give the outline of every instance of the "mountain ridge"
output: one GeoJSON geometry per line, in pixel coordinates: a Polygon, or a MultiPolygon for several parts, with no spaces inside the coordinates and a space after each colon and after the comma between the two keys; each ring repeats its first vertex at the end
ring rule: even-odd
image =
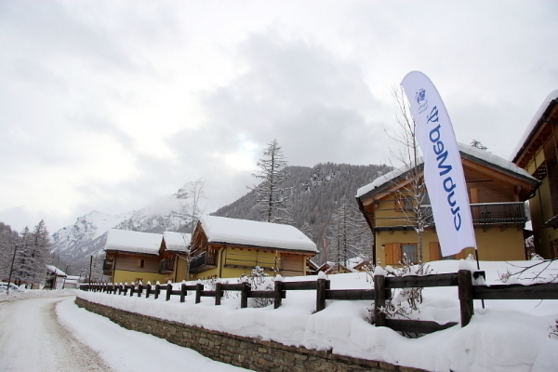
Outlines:
{"type": "MultiPolygon", "coordinates": [[[[312,167],[296,166],[287,167],[291,177],[280,186],[291,189],[291,209],[293,224],[307,234],[317,245],[319,250],[323,251],[329,219],[341,199],[354,200],[357,189],[392,169],[392,167],[385,165],[358,165],[327,163],[321,163],[312,167]]],[[[145,232],[186,231],[191,228],[191,215],[186,213],[189,207],[188,194],[184,186],[177,193],[164,200],[168,207],[163,211],[148,207],[114,216],[96,210],[77,218],[75,224],[66,226],[52,234],[53,241],[52,252],[75,268],[79,267],[83,268],[90,264],[90,257],[94,257],[97,265],[101,265],[104,254],[103,250],[106,240],[107,231],[112,228],[145,232]]],[[[256,196],[253,190],[248,192],[237,200],[216,210],[210,215],[255,220],[262,220],[256,204],[256,196]]],[[[322,253],[316,257],[317,262],[325,260],[322,253]]]]}

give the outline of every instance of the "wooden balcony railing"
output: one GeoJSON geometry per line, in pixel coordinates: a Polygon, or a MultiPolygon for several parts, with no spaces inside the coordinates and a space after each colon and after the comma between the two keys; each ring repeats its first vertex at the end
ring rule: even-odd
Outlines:
{"type": "MultiPolygon", "coordinates": [[[[474,225],[512,224],[524,224],[528,219],[525,210],[525,206],[523,202],[510,202],[506,203],[484,203],[470,204],[473,222],[474,225]]],[[[430,213],[425,214],[432,217],[431,206],[425,206],[430,213]]]]}
{"type": "Polygon", "coordinates": [[[103,262],[103,274],[106,275],[112,275],[112,273],[114,262],[113,260],[109,260],[105,259],[103,262]]]}
{"type": "Polygon", "coordinates": [[[216,257],[215,253],[204,252],[190,260],[190,273],[197,273],[202,271],[209,267],[213,267],[216,266],[216,257]]]}
{"type": "Polygon", "coordinates": [[[174,272],[174,260],[168,259],[164,259],[160,261],[159,266],[159,273],[162,274],[169,274],[174,272]]]}

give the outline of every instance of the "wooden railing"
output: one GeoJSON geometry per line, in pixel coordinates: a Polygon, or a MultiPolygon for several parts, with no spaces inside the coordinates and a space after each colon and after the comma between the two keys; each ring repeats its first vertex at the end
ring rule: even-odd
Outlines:
{"type": "MultiPolygon", "coordinates": [[[[525,223],[528,219],[526,215],[524,203],[522,202],[510,202],[506,203],[482,203],[470,204],[473,222],[474,225],[508,224],[520,224],[525,223]]],[[[430,224],[434,224],[430,205],[423,206],[428,211],[424,214],[430,218],[430,224]]]]}
{"type": "Polygon", "coordinates": [[[217,283],[214,290],[205,290],[203,284],[189,285],[182,283],[179,290],[174,290],[171,284],[154,286],[111,284],[99,284],[81,285],[80,289],[88,291],[105,292],[109,294],[128,295],[148,298],[152,295],[156,300],[164,290],[166,302],[170,300],[171,296],[180,296],[180,302],[184,302],[189,291],[195,291],[195,304],[200,303],[202,297],[215,297],[215,305],[220,305],[225,291],[240,291],[240,308],[248,307],[248,298],[268,298],[273,300],[274,308],[279,308],[287,295],[287,291],[298,290],[316,290],[316,311],[325,310],[327,300],[374,300],[374,326],[386,326],[396,331],[427,334],[459,324],[454,321],[444,324],[428,321],[397,319],[388,319],[384,310],[387,300],[391,298],[393,288],[423,288],[445,286],[457,286],[460,306],[460,323],[463,328],[469,323],[474,313],[473,300],[507,300],[558,299],[558,283],[526,285],[473,285],[473,278],[477,279],[484,275],[484,271],[472,273],[463,269],[457,273],[439,274],[420,276],[387,277],[380,275],[374,275],[374,289],[330,289],[330,281],[322,278],[315,281],[287,282],[275,281],[273,290],[262,291],[252,290],[248,283],[229,284],[217,283]]]}
{"type": "Polygon", "coordinates": [[[208,266],[216,266],[216,257],[215,253],[208,252],[204,252],[199,255],[193,258],[190,262],[190,272],[195,273],[201,271],[208,266]]]}
{"type": "Polygon", "coordinates": [[[159,264],[159,268],[158,272],[161,274],[168,274],[173,272],[174,270],[174,261],[172,260],[166,259],[162,259],[159,264]]]}
{"type": "Polygon", "coordinates": [[[105,259],[103,262],[103,274],[106,275],[112,275],[112,271],[114,263],[114,261],[105,259]]]}

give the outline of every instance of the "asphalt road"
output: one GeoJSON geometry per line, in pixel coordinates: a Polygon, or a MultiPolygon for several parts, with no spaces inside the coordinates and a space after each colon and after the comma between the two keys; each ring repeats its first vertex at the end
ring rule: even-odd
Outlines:
{"type": "Polygon", "coordinates": [[[76,339],[59,321],[55,309],[57,303],[66,299],[66,297],[57,297],[53,298],[39,298],[0,303],[0,372],[42,372],[113,371],[100,357],[96,352],[76,339]]]}

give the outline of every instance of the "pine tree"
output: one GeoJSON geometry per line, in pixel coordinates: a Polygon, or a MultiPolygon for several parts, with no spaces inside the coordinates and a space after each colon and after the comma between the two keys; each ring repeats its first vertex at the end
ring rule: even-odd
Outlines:
{"type": "Polygon", "coordinates": [[[346,198],[342,198],[337,209],[333,213],[329,224],[327,237],[329,242],[329,261],[334,262],[338,271],[341,266],[347,267],[349,259],[357,257],[367,259],[371,250],[371,234],[359,215],[355,205],[348,202],[346,198]]]}
{"type": "Polygon", "coordinates": [[[35,227],[32,234],[32,246],[31,250],[32,266],[32,282],[38,284],[43,283],[46,275],[46,266],[50,261],[50,248],[51,246],[49,234],[43,219],[35,227]]]}
{"type": "Polygon", "coordinates": [[[20,234],[17,244],[17,251],[14,263],[12,278],[16,283],[39,284],[43,284],[46,273],[46,266],[49,262],[50,258],[50,246],[51,246],[49,234],[46,228],[46,225],[42,219],[35,227],[32,232],[26,226],[20,234]]]}
{"type": "Polygon", "coordinates": [[[257,194],[257,205],[264,220],[268,222],[285,222],[290,217],[287,211],[289,198],[291,193],[291,189],[282,187],[283,182],[289,179],[290,175],[286,170],[287,162],[276,139],[274,139],[268,146],[264,153],[264,157],[258,161],[259,172],[252,176],[262,181],[256,186],[250,189],[257,194]]]}
{"type": "Polygon", "coordinates": [[[17,232],[12,230],[11,227],[0,222],[0,280],[5,281],[9,277],[9,273],[14,252],[19,236],[17,232]]]}

